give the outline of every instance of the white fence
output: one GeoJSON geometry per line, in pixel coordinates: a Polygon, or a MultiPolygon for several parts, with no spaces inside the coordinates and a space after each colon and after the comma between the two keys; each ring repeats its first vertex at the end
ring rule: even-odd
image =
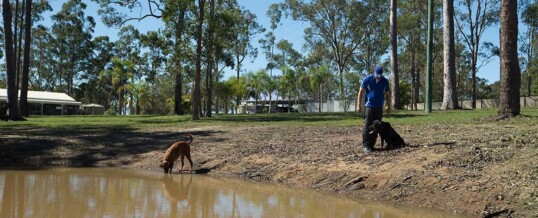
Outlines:
{"type": "MultiPolygon", "coordinates": [[[[322,112],[344,112],[344,105],[340,101],[336,100],[328,100],[322,104],[322,112]]],[[[477,99],[476,104],[476,109],[497,108],[499,105],[499,99],[477,99]]],[[[538,96],[532,96],[528,97],[521,97],[520,100],[521,107],[538,107],[538,96]]],[[[306,112],[318,112],[319,102],[308,102],[306,105],[306,112]]],[[[471,109],[471,100],[464,100],[459,102],[459,106],[465,109],[471,109]]],[[[442,102],[432,102],[432,110],[440,110],[441,108],[442,102]]],[[[347,111],[351,112],[356,110],[355,101],[352,101],[347,111]]],[[[417,103],[417,110],[424,110],[424,103],[417,103]]],[[[410,105],[406,105],[404,109],[411,109],[410,105]]],[[[364,105],[364,103],[361,104],[364,105]]]]}

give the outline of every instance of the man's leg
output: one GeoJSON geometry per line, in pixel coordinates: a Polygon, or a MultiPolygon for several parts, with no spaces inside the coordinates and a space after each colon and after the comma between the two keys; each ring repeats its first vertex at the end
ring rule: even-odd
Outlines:
{"type": "Polygon", "coordinates": [[[372,151],[376,141],[377,135],[371,134],[369,133],[368,128],[376,118],[375,113],[375,109],[370,107],[366,107],[365,110],[365,124],[364,124],[362,133],[363,143],[362,141],[364,152],[368,152],[372,151]]]}

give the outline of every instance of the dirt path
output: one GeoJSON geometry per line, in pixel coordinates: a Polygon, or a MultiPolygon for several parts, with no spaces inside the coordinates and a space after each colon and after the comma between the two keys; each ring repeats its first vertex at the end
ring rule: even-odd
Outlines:
{"type": "Polygon", "coordinates": [[[340,127],[309,126],[305,127],[274,125],[245,125],[239,127],[213,126],[183,129],[173,128],[143,131],[130,129],[88,130],[69,130],[66,135],[59,130],[56,134],[46,130],[21,130],[16,134],[10,134],[4,131],[0,139],[0,166],[92,166],[133,167],[157,170],[164,151],[171,142],[181,137],[181,133],[187,132],[196,136],[192,146],[192,154],[196,169],[208,169],[210,174],[276,182],[296,186],[337,193],[353,197],[420,207],[433,208],[456,213],[484,216],[499,212],[500,217],[538,217],[538,134],[535,127],[507,126],[434,125],[426,127],[400,126],[396,128],[411,146],[402,149],[364,154],[359,146],[360,126],[340,127]]]}

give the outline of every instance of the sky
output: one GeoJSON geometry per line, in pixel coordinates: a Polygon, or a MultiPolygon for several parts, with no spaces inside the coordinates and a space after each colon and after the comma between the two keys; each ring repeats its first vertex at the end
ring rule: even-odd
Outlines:
{"type": "MultiPolygon", "coordinates": [[[[303,35],[304,28],[308,27],[308,23],[299,21],[294,21],[290,18],[282,18],[282,24],[275,30],[276,42],[284,38],[293,44],[295,50],[305,54],[302,48],[304,43],[303,35]]],[[[274,3],[281,3],[285,0],[238,0],[239,5],[250,11],[256,15],[258,23],[268,29],[270,25],[270,20],[266,15],[266,11],[269,6],[274,3]]],[[[94,37],[108,35],[112,41],[117,40],[117,34],[120,29],[106,27],[101,21],[100,17],[97,14],[98,5],[88,0],[83,0],[88,6],[86,11],[86,15],[93,16],[96,22],[94,37]]],[[[264,33],[254,36],[251,40],[253,47],[258,47],[258,55],[256,59],[248,58],[244,61],[242,74],[248,71],[255,71],[265,68],[267,63],[265,56],[259,46],[258,40],[263,37],[264,33]]],[[[499,59],[496,55],[485,65],[479,69],[477,76],[488,80],[488,84],[499,80],[500,76],[499,69],[499,59]]],[[[132,21],[128,23],[138,28],[141,33],[158,29],[163,27],[162,23],[159,19],[153,18],[148,18],[140,22],[136,21],[132,21]]],[[[497,46],[499,45],[499,26],[492,26],[484,34],[482,42],[490,42],[497,46]]],[[[60,9],[65,0],[48,0],[53,8],[53,12],[47,14],[44,21],[40,21],[43,25],[48,26],[52,25],[49,17],[60,9]]],[[[225,69],[224,80],[232,76],[236,75],[235,70],[229,69],[225,69]]],[[[133,13],[136,14],[141,12],[135,10],[133,13]]],[[[390,56],[386,55],[387,59],[390,56]]],[[[387,73],[390,70],[386,69],[387,73]]],[[[399,72],[402,73],[402,68],[399,72]]]]}

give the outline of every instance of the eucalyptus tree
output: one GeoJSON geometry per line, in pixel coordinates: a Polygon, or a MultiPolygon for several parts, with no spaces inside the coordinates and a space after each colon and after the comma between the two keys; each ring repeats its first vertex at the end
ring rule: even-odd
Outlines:
{"type": "Polygon", "coordinates": [[[209,14],[207,23],[208,23],[206,42],[207,46],[206,51],[207,66],[206,67],[207,70],[206,75],[206,116],[210,117],[212,116],[213,88],[214,72],[213,74],[214,67],[214,63],[215,59],[214,50],[215,46],[214,44],[215,32],[217,23],[215,20],[215,0],[209,0],[209,14]]]}
{"type": "MultiPolygon", "coordinates": [[[[243,63],[247,57],[252,57],[252,60],[256,58],[258,52],[257,48],[253,47],[251,43],[251,40],[254,35],[264,32],[264,29],[260,26],[256,20],[256,15],[249,11],[238,8],[235,8],[230,11],[233,15],[235,25],[232,26],[229,31],[233,34],[233,38],[231,42],[231,47],[230,49],[235,63],[235,67],[236,73],[238,80],[240,77],[240,73],[242,69],[243,63]]],[[[239,105],[241,101],[241,96],[236,96],[236,106],[240,106],[239,105]]]]}
{"type": "Polygon", "coordinates": [[[275,65],[282,69],[286,69],[288,75],[280,79],[289,79],[292,73],[296,75],[293,75],[293,85],[287,85],[283,87],[285,91],[282,93],[293,93],[297,99],[302,97],[301,94],[303,93],[304,87],[309,87],[307,80],[308,80],[306,72],[304,69],[305,67],[305,61],[303,56],[297,51],[293,48],[293,44],[286,40],[280,40],[276,46],[280,53],[274,55],[277,65],[275,65]],[[294,90],[285,90],[286,88],[292,89],[294,90]]]}
{"type": "MultiPolygon", "coordinates": [[[[403,43],[399,65],[401,72],[401,79],[400,84],[408,83],[411,85],[409,90],[411,109],[416,110],[418,102],[424,100],[424,96],[422,90],[425,83],[424,76],[426,69],[426,45],[425,41],[427,37],[428,11],[428,4],[424,4],[424,1],[418,0],[407,0],[403,1],[399,1],[399,11],[400,15],[398,19],[399,33],[399,38],[403,43]]],[[[443,62],[439,60],[443,58],[443,43],[433,43],[432,49],[433,71],[433,100],[442,101],[443,76],[436,74],[443,71],[443,62]]],[[[433,4],[434,8],[434,25],[433,38],[435,42],[442,42],[442,18],[441,13],[442,11],[441,4],[433,4]]],[[[401,97],[406,95],[404,93],[400,93],[401,97]]]]}
{"type": "MultiPolygon", "coordinates": [[[[220,79],[222,79],[224,69],[228,67],[234,67],[233,53],[232,49],[235,38],[235,34],[231,31],[230,31],[235,24],[235,17],[233,13],[238,6],[236,0],[223,0],[215,2],[215,14],[212,20],[213,24],[211,26],[213,33],[213,38],[211,44],[213,48],[213,61],[214,65],[212,75],[214,79],[213,86],[220,83],[220,79]]],[[[215,112],[219,113],[219,105],[215,103],[215,112]]],[[[217,103],[221,95],[216,94],[214,99],[217,103]]],[[[215,88],[214,86],[209,88],[215,88]]]]}
{"type": "Polygon", "coordinates": [[[532,91],[532,81],[537,79],[538,71],[538,6],[538,2],[533,2],[535,3],[521,5],[525,7],[522,12],[522,19],[523,23],[527,25],[527,30],[524,36],[521,45],[521,50],[526,56],[526,63],[524,77],[527,81],[526,82],[526,90],[527,96],[531,96],[533,92],[532,91]]]}
{"type": "Polygon", "coordinates": [[[486,29],[497,23],[499,19],[499,5],[498,7],[499,0],[459,0],[459,4],[463,9],[465,11],[456,12],[455,19],[458,30],[463,39],[464,43],[471,54],[472,67],[471,71],[472,81],[472,91],[471,95],[472,99],[472,109],[476,108],[476,90],[477,84],[476,73],[492,56],[480,51],[487,48],[490,43],[481,44],[482,37],[486,29]]]}
{"type": "Polygon", "coordinates": [[[244,60],[248,57],[256,58],[258,52],[257,48],[253,47],[251,43],[251,39],[256,35],[265,31],[258,23],[256,20],[256,15],[249,11],[237,8],[232,11],[233,15],[234,13],[235,24],[230,30],[234,35],[231,49],[235,60],[235,64],[237,75],[239,79],[242,68],[244,60]]]}
{"type": "Polygon", "coordinates": [[[263,51],[268,62],[266,69],[269,70],[269,76],[272,77],[272,72],[276,67],[276,62],[274,56],[274,50],[276,37],[275,36],[275,31],[278,26],[281,22],[280,21],[282,16],[282,12],[280,9],[279,4],[271,4],[266,12],[266,16],[270,18],[270,31],[267,31],[263,38],[260,39],[259,42],[263,51]]]}
{"type": "Polygon", "coordinates": [[[12,16],[13,16],[9,0],[3,0],[2,5],[2,11],[4,31],[4,40],[5,54],[7,81],[7,96],[9,112],[9,119],[15,121],[24,120],[24,118],[20,115],[19,111],[18,102],[18,92],[16,84],[15,54],[13,48],[14,44],[13,40],[12,21],[12,16]]]}
{"type": "Polygon", "coordinates": [[[27,96],[29,83],[30,59],[31,34],[32,22],[32,0],[26,0],[25,5],[25,14],[24,31],[25,29],[24,35],[25,39],[24,40],[24,50],[23,65],[21,82],[20,105],[20,111],[23,116],[29,116],[27,96]]]}
{"type": "Polygon", "coordinates": [[[456,83],[455,49],[454,22],[454,0],[443,0],[443,23],[444,66],[444,87],[443,102],[441,108],[444,110],[449,109],[454,109],[458,108],[457,94],[456,83]]]}
{"type": "MultiPolygon", "coordinates": [[[[370,15],[365,19],[369,19],[362,25],[361,30],[366,38],[360,42],[359,48],[356,52],[354,63],[355,62],[354,66],[355,70],[365,76],[372,72],[377,64],[381,63],[381,57],[386,54],[390,45],[389,40],[388,22],[389,18],[386,12],[389,10],[388,6],[384,0],[370,0],[365,2],[365,6],[364,6],[370,15]]],[[[401,29],[397,32],[401,32],[401,29]]]]}
{"type": "Polygon", "coordinates": [[[427,8],[421,1],[411,0],[402,1],[400,5],[401,13],[399,27],[400,39],[405,42],[404,52],[402,53],[406,62],[400,62],[401,68],[403,70],[403,66],[407,66],[405,71],[409,72],[409,78],[411,86],[411,109],[416,110],[419,97],[421,80],[420,73],[425,65],[425,56],[422,56],[426,51],[424,42],[426,29],[427,8]]]}
{"type": "Polygon", "coordinates": [[[500,23],[501,27],[500,32],[500,60],[501,64],[500,89],[500,93],[498,113],[499,117],[504,118],[509,118],[514,117],[520,114],[520,84],[521,80],[520,69],[517,52],[518,24],[517,1],[507,0],[501,0],[500,19],[500,23]]]}
{"type": "Polygon", "coordinates": [[[142,62],[140,54],[142,45],[141,42],[141,35],[139,31],[132,25],[126,25],[121,28],[118,34],[118,39],[115,43],[115,47],[117,50],[117,57],[122,60],[127,60],[134,65],[130,80],[131,88],[127,92],[128,97],[129,101],[129,110],[131,114],[136,113],[135,93],[133,91],[132,87],[139,81],[142,76],[143,71],[141,70],[147,63],[142,62]]]}
{"type": "Polygon", "coordinates": [[[196,32],[195,36],[196,44],[195,70],[194,86],[193,95],[192,100],[193,98],[193,113],[192,120],[199,120],[201,112],[201,91],[200,87],[201,77],[201,70],[203,34],[204,17],[205,11],[205,6],[206,0],[198,0],[198,12],[196,16],[197,18],[196,32]]]}
{"type": "Polygon", "coordinates": [[[59,63],[58,73],[59,91],[66,91],[69,96],[72,93],[75,81],[81,72],[84,72],[87,68],[89,59],[91,52],[91,40],[95,25],[93,17],[89,16],[85,16],[84,11],[87,5],[80,0],[70,0],[62,5],[62,9],[56,14],[52,16],[53,25],[52,26],[52,32],[55,39],[55,52],[59,63]],[[65,89],[62,84],[62,81],[66,82],[65,89]]]}
{"type": "Polygon", "coordinates": [[[54,59],[55,56],[54,51],[55,42],[54,37],[51,33],[50,29],[42,25],[39,25],[32,29],[33,35],[33,40],[31,51],[32,65],[31,74],[33,75],[30,79],[31,86],[33,87],[33,90],[54,91],[56,86],[56,80],[55,67],[57,64],[57,60],[54,59]]]}
{"type": "Polygon", "coordinates": [[[188,30],[193,28],[194,10],[195,10],[193,1],[187,0],[180,0],[178,1],[165,1],[164,8],[162,15],[162,18],[165,25],[173,34],[173,41],[174,39],[172,54],[174,69],[173,76],[174,74],[174,111],[176,115],[183,115],[185,112],[182,106],[183,92],[182,86],[185,77],[184,66],[186,63],[187,56],[190,45],[190,39],[188,30]]]}
{"type": "Polygon", "coordinates": [[[101,104],[106,108],[108,108],[110,103],[109,100],[110,86],[103,82],[99,77],[102,71],[111,65],[111,60],[116,54],[114,42],[111,42],[108,36],[98,36],[93,39],[92,44],[93,49],[91,55],[89,67],[86,73],[81,76],[81,78],[84,82],[79,85],[79,87],[81,94],[80,96],[75,95],[76,99],[80,99],[84,102],[101,104]]]}
{"type": "MultiPolygon", "coordinates": [[[[167,38],[170,38],[170,33],[159,30],[157,31],[149,31],[145,34],[141,34],[140,41],[142,48],[146,48],[146,51],[142,55],[140,68],[147,84],[142,84],[138,85],[138,83],[142,83],[144,81],[138,81],[133,90],[135,99],[136,100],[135,107],[136,114],[141,114],[140,101],[144,101],[142,100],[139,93],[143,91],[137,88],[147,88],[151,89],[146,91],[154,90],[155,83],[158,77],[164,76],[166,62],[170,52],[170,48],[173,48],[172,42],[167,38]]],[[[150,93],[150,98],[155,99],[151,95],[153,92],[150,93]]]]}
{"type": "MultiPolygon", "coordinates": [[[[31,10],[31,21],[25,23],[31,23],[31,39],[30,48],[27,50],[30,52],[28,60],[30,61],[29,68],[29,75],[28,77],[29,89],[34,90],[52,90],[51,86],[47,89],[41,85],[41,74],[52,68],[55,64],[53,58],[54,56],[51,52],[54,45],[50,29],[46,28],[42,25],[32,26],[36,23],[43,20],[43,14],[47,11],[52,11],[52,8],[48,2],[48,1],[32,1],[31,10]]],[[[50,70],[48,74],[53,74],[50,70]]],[[[53,80],[48,83],[51,84],[53,80]]],[[[51,75],[49,78],[53,78],[51,75]]]]}
{"type": "Polygon", "coordinates": [[[313,45],[322,44],[329,46],[330,54],[338,70],[338,81],[340,93],[340,98],[345,102],[344,83],[344,74],[350,66],[351,60],[357,51],[362,41],[365,40],[364,32],[361,30],[367,21],[370,15],[363,2],[347,0],[315,0],[308,2],[301,0],[286,0],[282,7],[287,11],[291,13],[293,19],[303,21],[310,23],[310,27],[305,29],[305,36],[307,44],[313,45]]]}

